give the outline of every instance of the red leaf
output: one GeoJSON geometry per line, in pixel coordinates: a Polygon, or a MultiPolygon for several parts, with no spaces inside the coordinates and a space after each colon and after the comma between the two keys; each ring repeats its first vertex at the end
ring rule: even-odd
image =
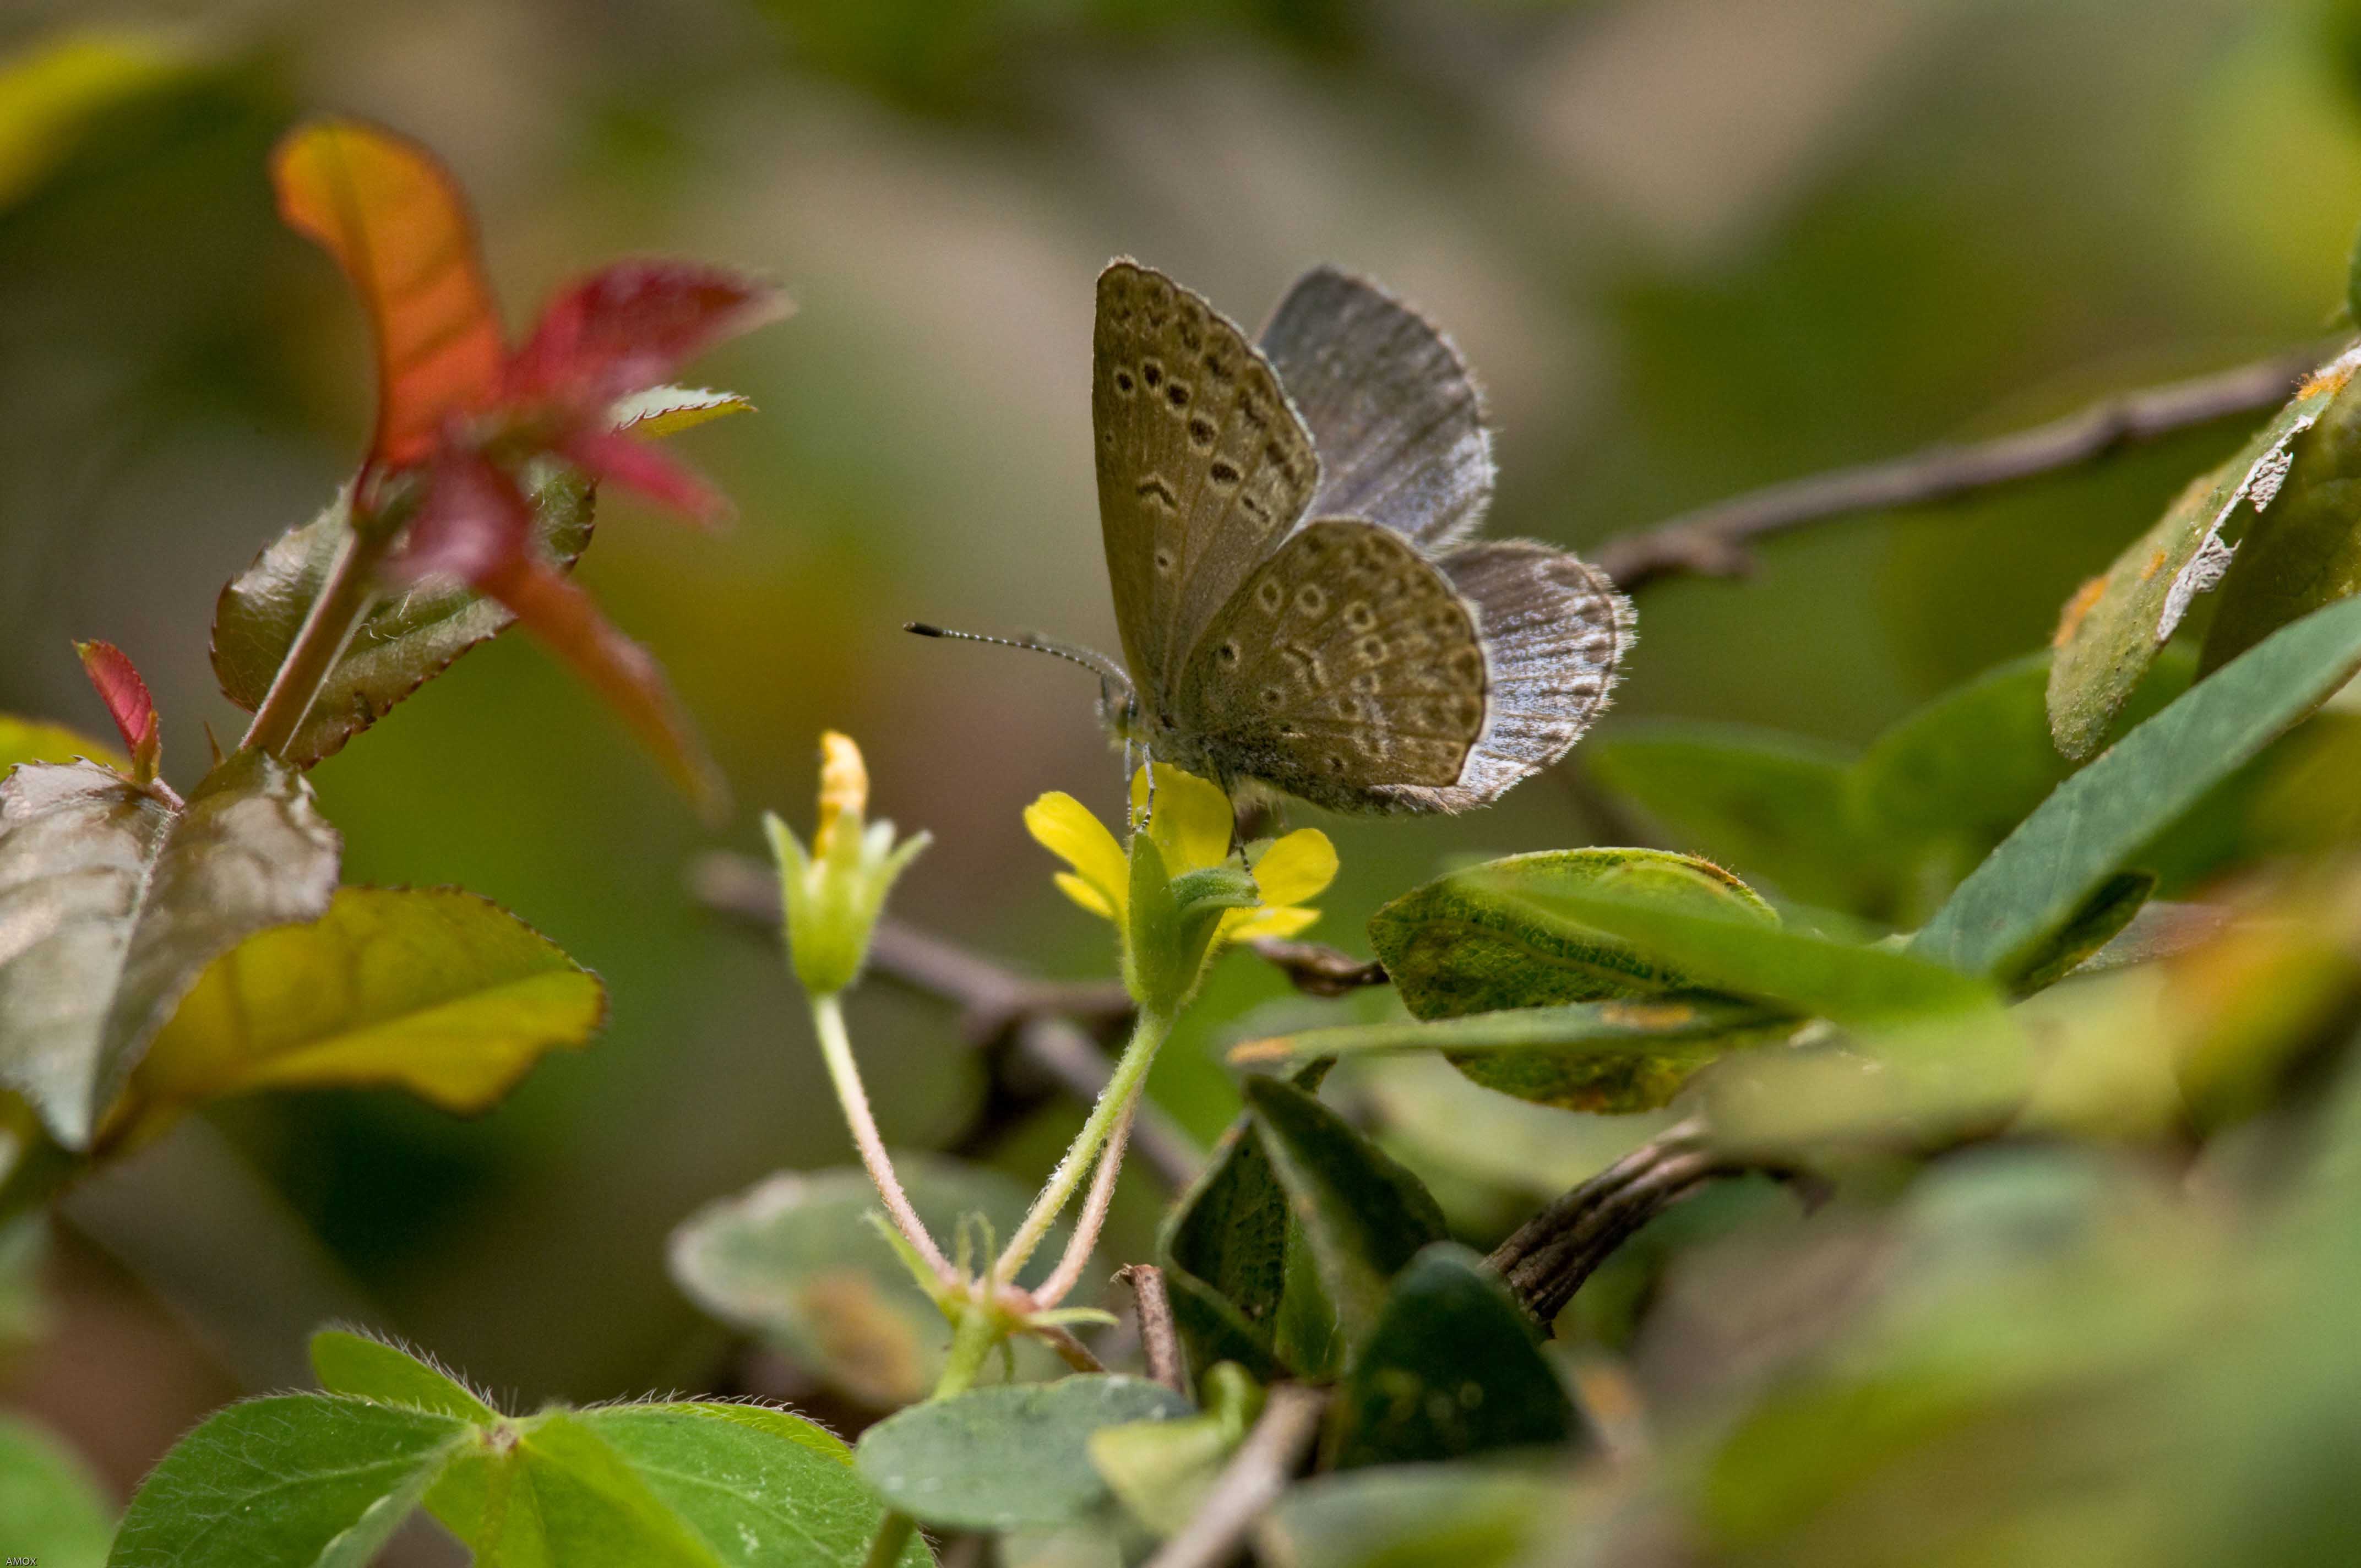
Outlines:
{"type": "Polygon", "coordinates": [[[504,387],[511,399],[555,400],[586,413],[629,394],[664,382],[684,363],[713,345],[785,313],[788,303],[775,289],[728,270],[684,262],[647,260],[618,263],[576,282],[554,298],[509,366],[504,387]]]}
{"type": "Polygon", "coordinates": [[[609,431],[583,430],[568,437],[559,450],[567,460],[594,477],[615,482],[708,525],[727,521],[732,511],[729,499],[685,464],[644,441],[609,431]]]}
{"type": "Polygon", "coordinates": [[[508,474],[472,449],[446,444],[435,456],[426,496],[390,570],[402,577],[455,576],[476,586],[528,553],[533,520],[530,504],[508,474]]]}
{"type": "Polygon", "coordinates": [[[727,788],[652,656],[608,622],[588,593],[531,551],[531,506],[509,475],[474,451],[448,446],[437,456],[427,497],[395,568],[401,576],[455,575],[506,607],[524,628],[571,665],[637,731],[672,777],[708,817],[718,822],[727,806],[727,788]]]}
{"type": "Polygon", "coordinates": [[[388,132],[348,120],[321,120],[300,126],[281,140],[272,158],[272,175],[282,218],[327,249],[351,280],[369,316],[379,361],[379,406],[369,461],[384,467],[401,467],[427,456],[446,417],[480,408],[498,393],[503,356],[498,317],[480,267],[473,227],[463,194],[448,172],[424,148],[388,132]]]}
{"type": "Polygon", "coordinates": [[[84,641],[74,644],[86,674],[105,705],[132,758],[134,781],[144,785],[155,779],[160,758],[160,737],[158,717],[150,694],[130,659],[113,645],[104,641],[84,641]]]}
{"type": "Polygon", "coordinates": [[[652,655],[608,622],[586,590],[544,563],[524,554],[476,586],[514,612],[520,623],[573,667],[628,722],[707,818],[718,824],[727,814],[728,788],[652,655]]]}

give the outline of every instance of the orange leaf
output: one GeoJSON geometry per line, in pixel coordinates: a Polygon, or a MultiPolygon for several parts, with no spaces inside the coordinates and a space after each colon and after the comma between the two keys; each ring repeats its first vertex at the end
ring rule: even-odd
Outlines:
{"type": "Polygon", "coordinates": [[[148,690],[129,658],[115,646],[104,641],[84,641],[74,644],[87,674],[104,703],[132,756],[133,780],[144,786],[156,778],[160,758],[160,739],[158,717],[148,690]]]}
{"type": "Polygon", "coordinates": [[[273,156],[272,173],[282,219],[328,250],[350,278],[369,315],[379,366],[379,407],[369,462],[387,467],[404,466],[427,455],[446,416],[481,407],[496,395],[504,361],[499,322],[481,269],[472,224],[462,192],[438,160],[415,143],[358,122],[328,118],[302,125],[281,140],[273,156]]]}

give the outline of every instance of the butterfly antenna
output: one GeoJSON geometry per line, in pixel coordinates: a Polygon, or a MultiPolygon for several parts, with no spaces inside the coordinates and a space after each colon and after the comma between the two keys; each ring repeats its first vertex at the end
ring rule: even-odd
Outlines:
{"type": "Polygon", "coordinates": [[[906,622],[905,630],[922,636],[989,644],[1047,653],[1093,671],[1104,680],[1113,681],[1127,693],[1135,689],[1127,674],[1118,662],[1093,651],[1028,635],[1006,637],[946,629],[924,622],[906,622]]]}

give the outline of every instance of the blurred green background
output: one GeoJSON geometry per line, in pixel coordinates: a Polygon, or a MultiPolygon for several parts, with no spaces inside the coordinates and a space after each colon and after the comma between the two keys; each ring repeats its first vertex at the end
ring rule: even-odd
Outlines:
{"type": "MultiPolygon", "coordinates": [[[[337,273],[272,216],[264,157],[292,118],[320,109],[368,115],[434,145],[469,189],[512,327],[565,277],[622,253],[675,253],[774,276],[801,311],[693,369],[762,407],[680,442],[739,501],[733,531],[699,536],[615,500],[582,571],[617,620],[664,661],[739,791],[735,825],[708,835],[591,697],[522,640],[481,650],[313,775],[357,882],[464,884],[510,906],[608,979],[614,1024],[588,1051],[546,1062],[497,1114],[462,1124],[388,1094],[279,1097],[219,1111],[206,1157],[169,1143],[66,1211],[52,1337],[13,1367],[0,1398],[38,1409],[126,1487],[181,1428],[253,1376],[187,1294],[140,1284],[176,1237],[227,1278],[329,1282],[386,1323],[523,1403],[725,1382],[728,1344],[667,1283],[663,1237],[686,1211],[776,1168],[841,1164],[850,1149],[785,971],[768,947],[695,907],[682,870],[701,849],[755,849],[761,807],[807,819],[819,728],[847,729],[868,751],[879,811],[938,839],[896,897],[907,917],[1047,973],[1104,975],[1106,930],[1059,898],[1018,813],[1049,788],[1113,811],[1120,782],[1081,674],[1050,662],[906,638],[907,618],[1115,644],[1093,517],[1087,387],[1092,277],[1118,252],[1163,267],[1251,327],[1303,267],[1334,260],[1416,300],[1455,337],[1490,393],[1502,476],[1489,532],[1581,546],[1748,486],[2062,413],[2100,391],[2224,365],[2323,331],[2361,203],[2361,7],[2303,0],[1631,0],[1628,3],[1047,0],[455,0],[392,6],[14,0],[0,41],[0,709],[102,727],[70,640],[118,642],[157,689],[176,781],[240,727],[204,658],[213,597],[268,541],[324,503],[363,446],[372,387],[362,319],[337,273]]],[[[1618,715],[1734,718],[1857,743],[1928,694],[2045,640],[2061,600],[2241,433],[2234,421],[2017,498],[1827,527],[1773,546],[1753,580],[1651,587],[1618,715]]],[[[1567,845],[1609,834],[1570,770],[1462,822],[1320,822],[1345,864],[1316,935],[1357,949],[1367,910],[1455,855],[1567,845]]],[[[945,1010],[884,992],[856,1003],[855,1030],[889,1137],[926,1145],[961,1127],[981,1086],[945,1010]]],[[[1166,1106],[1208,1138],[1235,1107],[1213,1036],[1279,984],[1235,958],[1156,1078],[1166,1106]]],[[[1404,1137],[1462,1086],[1447,1075],[1377,1086],[1404,1137]]],[[[1051,1111],[997,1157],[1019,1175],[1045,1167],[1070,1120],[1051,1111]]],[[[1117,1251],[1138,1256],[1161,1191],[1138,1171],[1117,1251]]],[[[1508,1154],[1485,1178],[1539,1195],[1560,1173],[1508,1154]]]]}

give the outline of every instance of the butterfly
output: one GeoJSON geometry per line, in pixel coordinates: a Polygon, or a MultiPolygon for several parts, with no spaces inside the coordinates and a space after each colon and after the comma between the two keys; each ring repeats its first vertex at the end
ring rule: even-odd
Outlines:
{"type": "Polygon", "coordinates": [[[1093,415],[1101,526],[1125,662],[1024,639],[1102,671],[1107,718],[1122,740],[1237,795],[1259,787],[1345,812],[1456,812],[1489,804],[1520,780],[1562,758],[1606,705],[1634,634],[1631,606],[1598,568],[1540,543],[1471,541],[1494,488],[1491,438],[1474,382],[1452,344],[1419,314],[1368,281],[1321,266],[1294,283],[1256,343],[1201,297],[1157,270],[1121,258],[1099,276],[1093,339],[1093,415]]]}

